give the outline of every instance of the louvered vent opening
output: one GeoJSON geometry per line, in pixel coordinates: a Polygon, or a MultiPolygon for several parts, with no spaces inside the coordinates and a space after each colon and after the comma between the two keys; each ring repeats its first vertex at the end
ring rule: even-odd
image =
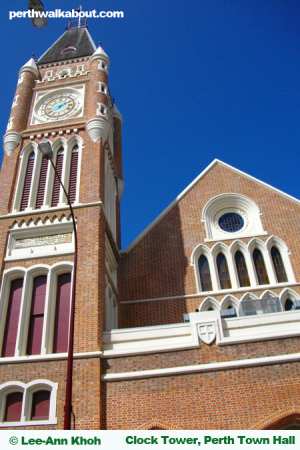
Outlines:
{"type": "MultiPolygon", "coordinates": [[[[57,206],[59,202],[60,192],[60,182],[58,178],[55,173],[55,175],[53,189],[52,201],[52,205],[50,206],[54,207],[57,206]]],[[[63,162],[64,152],[62,148],[58,151],[58,153],[56,163],[56,168],[59,175],[61,178],[62,172],[63,162]]]]}
{"type": "Polygon", "coordinates": [[[75,202],[76,196],[77,175],[78,165],[78,147],[77,145],[73,148],[72,152],[71,163],[70,173],[69,194],[70,203],[72,204],[75,202]]]}
{"type": "Polygon", "coordinates": [[[40,209],[44,202],[44,198],[46,182],[48,166],[48,161],[44,156],[43,158],[41,168],[39,183],[37,195],[36,204],[36,209],[40,209]]]}
{"type": "Polygon", "coordinates": [[[29,157],[27,167],[24,184],[23,192],[20,211],[24,211],[28,206],[30,191],[33,172],[35,156],[35,152],[32,152],[29,157]]]}

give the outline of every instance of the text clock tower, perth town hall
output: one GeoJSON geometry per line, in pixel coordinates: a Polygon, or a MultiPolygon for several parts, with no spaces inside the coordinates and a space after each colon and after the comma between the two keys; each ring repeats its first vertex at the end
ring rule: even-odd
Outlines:
{"type": "Polygon", "coordinates": [[[300,201],[218,160],[214,160],[125,250],[121,251],[120,222],[120,202],[124,189],[122,163],[122,116],[111,99],[108,84],[109,58],[101,47],[96,48],[84,21],[77,21],[36,61],[32,58],[21,68],[4,141],[4,156],[0,179],[0,427],[7,429],[63,429],[67,384],[69,325],[72,321],[72,281],[74,277],[75,245],[74,228],[67,197],[49,160],[39,151],[38,144],[45,140],[51,141],[54,164],[68,195],[74,211],[78,239],[72,386],[72,429],[296,429],[300,427],[300,264],[300,201]]]}

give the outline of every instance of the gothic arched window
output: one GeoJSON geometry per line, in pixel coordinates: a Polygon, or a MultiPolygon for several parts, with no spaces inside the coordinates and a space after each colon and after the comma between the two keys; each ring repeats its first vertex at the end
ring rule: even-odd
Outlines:
{"type": "Polygon", "coordinates": [[[253,252],[253,259],[257,277],[258,283],[259,285],[268,284],[269,284],[269,280],[264,260],[262,253],[256,248],[253,252]]]}
{"type": "Polygon", "coordinates": [[[28,160],[26,172],[23,189],[20,211],[24,211],[28,206],[31,187],[35,158],[35,154],[33,150],[29,155],[28,160]]]}
{"type": "Polygon", "coordinates": [[[223,289],[231,289],[232,285],[231,284],[230,278],[227,261],[225,256],[221,253],[219,253],[216,260],[217,264],[218,273],[220,284],[220,288],[223,289]]]}
{"type": "MultiPolygon", "coordinates": [[[[60,197],[60,186],[61,188],[60,182],[58,178],[55,173],[54,178],[53,188],[52,201],[51,206],[54,207],[58,205],[60,197]]],[[[63,166],[64,153],[64,149],[60,148],[57,154],[56,165],[56,169],[59,176],[61,179],[63,166]]]]}
{"type": "Polygon", "coordinates": [[[75,202],[76,196],[77,177],[78,167],[78,151],[79,149],[77,144],[73,148],[71,156],[70,174],[69,185],[69,190],[68,192],[71,205],[75,202]]]}
{"type": "Polygon", "coordinates": [[[284,282],[288,281],[286,273],[281,255],[279,251],[276,247],[273,246],[271,250],[271,255],[278,283],[284,282]]]}
{"type": "Polygon", "coordinates": [[[246,263],[244,255],[239,251],[238,250],[235,254],[235,260],[238,276],[240,287],[243,287],[250,286],[250,281],[246,263]]]}
{"type": "Polygon", "coordinates": [[[203,255],[201,255],[198,262],[199,271],[201,284],[202,291],[212,291],[212,285],[210,272],[209,265],[207,258],[203,255]]]}
{"type": "Polygon", "coordinates": [[[8,275],[4,274],[4,283],[10,283],[0,294],[0,304],[5,305],[4,309],[6,316],[1,319],[4,332],[0,339],[0,347],[1,357],[14,357],[17,349],[21,355],[40,355],[42,348],[47,348],[47,353],[67,353],[68,344],[70,304],[71,292],[71,270],[67,268],[64,273],[59,265],[52,270],[41,267],[45,274],[34,276],[29,272],[25,271],[23,277],[14,278],[15,274],[12,270],[8,275]],[[32,286],[32,290],[24,290],[23,286],[32,286]],[[49,304],[51,304],[51,312],[45,315],[45,311],[49,311],[49,304]],[[44,342],[44,336],[52,336],[44,342]],[[22,308],[22,304],[28,306],[22,308]]]}

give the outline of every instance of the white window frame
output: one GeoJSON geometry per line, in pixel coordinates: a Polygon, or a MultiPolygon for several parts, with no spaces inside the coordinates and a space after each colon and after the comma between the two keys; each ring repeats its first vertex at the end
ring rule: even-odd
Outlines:
{"type": "Polygon", "coordinates": [[[205,312],[209,310],[209,308],[212,308],[214,310],[220,310],[220,304],[217,300],[212,297],[206,297],[200,305],[199,308],[199,312],[205,312]]]}
{"type": "MultiPolygon", "coordinates": [[[[47,281],[42,339],[40,355],[29,355],[28,359],[32,358],[36,359],[38,357],[43,358],[43,355],[52,354],[53,338],[55,319],[56,298],[57,286],[57,276],[63,273],[71,273],[70,311],[71,309],[72,287],[73,267],[73,263],[69,262],[59,262],[51,266],[45,265],[36,265],[26,269],[22,267],[12,268],[4,271],[0,296],[0,351],[2,350],[4,335],[10,291],[11,281],[17,278],[24,277],[19,319],[16,344],[14,357],[26,356],[31,306],[33,283],[34,278],[41,275],[47,275],[47,281]]],[[[9,360],[13,357],[3,357],[2,361],[9,360]]]]}
{"type": "Polygon", "coordinates": [[[231,305],[235,310],[238,317],[239,315],[239,309],[240,303],[238,299],[234,296],[229,294],[227,294],[222,300],[220,304],[220,308],[221,310],[225,310],[231,305]]]}
{"type": "Polygon", "coordinates": [[[271,254],[271,250],[273,246],[277,248],[279,251],[281,255],[286,274],[288,282],[296,282],[289,255],[291,254],[286,244],[278,237],[271,235],[266,242],[266,247],[268,251],[269,255],[269,259],[270,259],[274,274],[275,274],[275,279],[278,284],[282,284],[277,281],[277,279],[276,272],[274,267],[273,260],[271,254]]]}
{"type": "Polygon", "coordinates": [[[281,286],[287,283],[279,283],[277,280],[275,269],[272,262],[271,251],[272,246],[276,246],[280,252],[288,279],[288,283],[295,283],[295,277],[289,257],[290,253],[285,243],[279,238],[275,236],[271,236],[265,243],[257,238],[252,238],[247,245],[243,241],[235,240],[229,247],[222,242],[216,243],[211,249],[202,243],[196,246],[191,255],[190,264],[194,269],[197,290],[197,294],[203,292],[202,290],[198,263],[199,259],[202,254],[207,258],[209,264],[210,274],[212,282],[212,291],[217,292],[222,292],[219,281],[216,259],[219,253],[222,252],[226,258],[232,287],[232,290],[246,289],[240,287],[235,261],[235,254],[238,250],[242,252],[245,258],[250,282],[249,288],[254,287],[267,287],[270,285],[259,285],[257,277],[253,257],[253,252],[255,248],[259,249],[263,256],[269,280],[269,284],[273,286],[276,285],[281,286]]]}
{"type": "MultiPolygon", "coordinates": [[[[293,290],[289,288],[284,288],[279,295],[270,290],[265,291],[258,297],[252,292],[246,292],[239,300],[234,296],[230,294],[226,294],[220,302],[211,296],[206,297],[201,303],[198,308],[199,312],[206,312],[210,308],[217,310],[225,310],[230,304],[234,307],[238,317],[239,313],[240,304],[245,301],[252,300],[256,300],[260,299],[269,298],[279,297],[282,307],[282,311],[285,312],[284,306],[286,299],[289,298],[293,302],[296,300],[300,300],[300,295],[293,290]]],[[[289,313],[292,311],[288,311],[289,313]]]]}
{"type": "MultiPolygon", "coordinates": [[[[35,158],[28,205],[24,212],[36,211],[35,207],[38,188],[42,161],[42,155],[35,142],[31,142],[22,149],[20,157],[21,162],[13,208],[13,213],[20,212],[22,198],[26,173],[29,156],[33,150],[35,154],[35,158]]],[[[84,142],[79,135],[74,135],[67,140],[60,137],[52,142],[53,156],[53,163],[56,164],[57,152],[62,146],[64,150],[63,168],[62,171],[62,182],[68,191],[69,185],[72,151],[75,145],[78,145],[78,162],[77,173],[76,196],[73,206],[79,204],[80,184],[81,171],[82,151],[84,147],[84,142]]],[[[37,211],[53,209],[51,206],[55,173],[50,161],[48,165],[47,175],[43,205],[37,211]]],[[[67,200],[61,186],[60,191],[59,203],[55,209],[59,208],[68,204],[67,200]]]]}
{"type": "Polygon", "coordinates": [[[43,379],[37,379],[26,384],[22,382],[14,381],[3,383],[0,387],[0,427],[15,427],[41,425],[57,425],[56,409],[57,399],[58,383],[43,379]],[[50,391],[49,414],[49,419],[45,420],[30,420],[32,405],[32,400],[34,392],[45,390],[50,391]],[[7,395],[15,392],[23,392],[23,396],[21,418],[20,422],[4,422],[4,418],[7,395]]]}
{"type": "Polygon", "coordinates": [[[295,300],[300,300],[300,297],[298,293],[297,293],[293,290],[289,288],[285,288],[281,293],[279,297],[281,302],[282,310],[285,311],[285,303],[288,297],[294,303],[295,300]]]}
{"type": "Polygon", "coordinates": [[[263,228],[260,216],[262,214],[257,204],[249,198],[241,194],[235,193],[224,193],[209,200],[204,207],[202,213],[202,220],[205,224],[207,237],[203,241],[216,241],[232,239],[244,237],[249,237],[268,234],[263,229],[263,228]],[[242,229],[234,233],[227,232],[221,229],[218,224],[218,220],[222,214],[228,213],[233,212],[239,214],[243,217],[245,223],[242,229]]]}
{"type": "Polygon", "coordinates": [[[5,261],[11,261],[28,259],[39,258],[44,256],[73,254],[75,250],[74,235],[74,230],[72,218],[67,219],[64,214],[60,219],[56,218],[51,223],[49,219],[46,219],[43,224],[39,219],[35,225],[32,220],[26,225],[24,221],[19,227],[16,221],[13,226],[9,231],[9,236],[5,261]],[[26,239],[45,236],[49,236],[63,234],[68,234],[72,233],[72,238],[71,242],[62,244],[39,246],[28,247],[20,249],[15,248],[18,239],[26,239]]]}

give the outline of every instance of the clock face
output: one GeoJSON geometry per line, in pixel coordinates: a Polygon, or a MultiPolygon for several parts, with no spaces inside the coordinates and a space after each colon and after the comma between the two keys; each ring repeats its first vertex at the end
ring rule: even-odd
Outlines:
{"type": "Polygon", "coordinates": [[[45,120],[61,120],[70,116],[76,115],[80,108],[80,102],[78,96],[72,93],[59,93],[47,98],[39,107],[38,110],[38,115],[45,120]]]}
{"type": "Polygon", "coordinates": [[[68,114],[73,110],[75,105],[74,100],[70,97],[66,95],[63,95],[62,97],[54,99],[50,99],[50,101],[46,103],[45,108],[45,113],[47,116],[54,117],[61,117],[68,114]]]}

